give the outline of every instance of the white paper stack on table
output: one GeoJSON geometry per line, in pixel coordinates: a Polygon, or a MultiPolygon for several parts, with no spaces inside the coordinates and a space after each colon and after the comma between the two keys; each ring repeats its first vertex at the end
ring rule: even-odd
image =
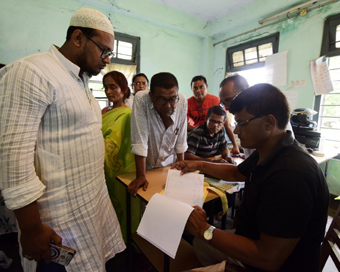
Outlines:
{"type": "Polygon", "coordinates": [[[193,209],[193,205],[203,206],[203,191],[204,175],[195,173],[188,173],[181,175],[179,170],[169,170],[166,183],[164,195],[156,194],[152,197],[147,205],[141,221],[137,230],[138,234],[168,255],[174,259],[187,221],[193,209]]]}

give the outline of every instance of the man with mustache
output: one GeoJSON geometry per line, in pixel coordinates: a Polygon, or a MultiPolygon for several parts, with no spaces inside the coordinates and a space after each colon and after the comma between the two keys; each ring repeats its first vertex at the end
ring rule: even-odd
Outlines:
{"type": "Polygon", "coordinates": [[[171,168],[181,169],[181,173],[192,172],[197,170],[220,179],[232,181],[245,181],[244,197],[236,227],[235,234],[217,229],[207,223],[206,212],[196,205],[188,220],[186,230],[195,236],[193,243],[196,254],[203,265],[208,266],[206,270],[198,271],[225,271],[227,267],[234,265],[254,271],[269,271],[292,272],[308,271],[315,272],[319,271],[319,264],[321,244],[324,236],[328,213],[329,192],[323,173],[318,164],[298,143],[292,136],[291,131],[285,129],[290,116],[288,103],[283,93],[275,87],[269,84],[257,84],[243,91],[231,101],[230,112],[234,114],[236,123],[234,131],[238,136],[243,147],[256,149],[245,161],[237,166],[205,162],[189,161],[176,162],[171,168]]]}
{"type": "MultiPolygon", "coordinates": [[[[219,105],[220,101],[219,97],[212,95],[207,93],[208,87],[207,81],[205,77],[201,75],[193,77],[191,84],[191,88],[194,95],[188,99],[188,107],[187,116],[188,124],[187,126],[188,132],[192,131],[196,127],[202,125],[206,120],[206,116],[209,108],[216,105],[219,105]]],[[[224,126],[227,134],[229,138],[233,145],[232,153],[238,154],[239,150],[231,127],[229,124],[227,117],[224,126]]]]}
{"type": "Polygon", "coordinates": [[[212,162],[226,162],[233,163],[227,144],[226,138],[223,130],[223,126],[225,122],[226,116],[226,112],[221,106],[217,105],[212,107],[208,110],[207,117],[207,121],[203,124],[199,126],[192,130],[188,136],[188,148],[185,154],[185,160],[200,160],[212,162]]]}
{"type": "Polygon", "coordinates": [[[128,191],[135,197],[138,190],[141,186],[146,191],[148,184],[145,175],[146,170],[165,166],[173,164],[177,160],[179,161],[184,159],[184,153],[187,148],[186,111],[187,113],[187,101],[184,95],[178,92],[178,83],[176,77],[170,73],[162,73],[155,74],[151,79],[150,86],[150,90],[140,91],[135,95],[131,119],[131,131],[132,153],[135,154],[136,170],[136,179],[131,182],[128,187],[128,191]]]}

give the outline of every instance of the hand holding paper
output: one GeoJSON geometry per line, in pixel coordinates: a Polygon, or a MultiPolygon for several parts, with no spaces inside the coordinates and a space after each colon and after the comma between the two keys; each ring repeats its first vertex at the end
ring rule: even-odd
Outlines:
{"type": "Polygon", "coordinates": [[[191,213],[194,205],[202,206],[203,198],[203,184],[204,176],[200,174],[190,173],[183,175],[182,176],[178,170],[169,170],[164,195],[156,194],[151,198],[147,206],[137,231],[138,234],[174,259],[182,236],[184,228],[191,213]]]}

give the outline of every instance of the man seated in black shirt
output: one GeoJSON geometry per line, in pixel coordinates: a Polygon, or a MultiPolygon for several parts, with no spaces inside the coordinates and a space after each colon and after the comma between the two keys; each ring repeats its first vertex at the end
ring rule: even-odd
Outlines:
{"type": "Polygon", "coordinates": [[[228,162],[232,163],[233,161],[230,156],[226,139],[223,126],[225,122],[226,116],[226,112],[220,105],[216,106],[210,107],[207,113],[207,121],[190,132],[187,142],[188,142],[188,148],[183,157],[187,160],[200,160],[214,162],[228,162]]]}
{"type": "MultiPolygon", "coordinates": [[[[234,114],[236,122],[234,131],[238,136],[243,147],[256,149],[251,156],[238,166],[205,162],[189,161],[182,161],[172,165],[184,173],[197,170],[224,180],[245,181],[244,197],[236,228],[235,234],[216,229],[208,224],[205,211],[196,206],[189,218],[185,229],[195,236],[194,243],[198,258],[204,266],[226,264],[233,262],[251,271],[302,271],[315,272],[319,271],[320,246],[324,235],[328,212],[328,205],[329,193],[322,171],[317,163],[293,138],[290,131],[285,130],[289,117],[289,108],[286,98],[282,92],[270,84],[258,84],[241,92],[231,103],[230,112],[234,114]]],[[[220,271],[211,266],[208,271],[220,271]]]]}

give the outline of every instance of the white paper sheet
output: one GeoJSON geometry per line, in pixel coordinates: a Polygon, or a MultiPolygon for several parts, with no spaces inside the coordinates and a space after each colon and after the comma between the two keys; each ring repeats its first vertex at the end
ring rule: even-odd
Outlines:
{"type": "Polygon", "coordinates": [[[288,86],[288,88],[302,88],[306,87],[306,80],[293,80],[293,82],[292,80],[288,86]]]}
{"type": "Polygon", "coordinates": [[[198,205],[198,206],[202,207],[203,203],[203,193],[204,175],[195,173],[187,173],[182,175],[179,170],[174,170],[170,169],[168,172],[164,195],[168,196],[172,198],[186,203],[192,206],[198,205]]]}
{"type": "Polygon", "coordinates": [[[286,85],[287,79],[287,51],[282,52],[267,56],[265,62],[265,69],[267,77],[266,83],[272,84],[273,85],[277,87],[284,86],[286,85]]]}
{"type": "Polygon", "coordinates": [[[174,259],[187,221],[193,209],[191,206],[185,203],[160,194],[155,194],[150,200],[146,207],[144,214],[137,230],[138,234],[168,255],[174,259]]]}
{"type": "Polygon", "coordinates": [[[293,91],[293,90],[291,91],[283,91],[283,92],[286,97],[290,107],[290,109],[292,112],[295,108],[296,109],[297,102],[298,98],[298,91],[293,91]]]}
{"type": "Polygon", "coordinates": [[[315,95],[317,95],[326,94],[333,91],[334,90],[327,64],[327,58],[324,57],[320,57],[320,58],[310,61],[310,69],[315,95]]]}

